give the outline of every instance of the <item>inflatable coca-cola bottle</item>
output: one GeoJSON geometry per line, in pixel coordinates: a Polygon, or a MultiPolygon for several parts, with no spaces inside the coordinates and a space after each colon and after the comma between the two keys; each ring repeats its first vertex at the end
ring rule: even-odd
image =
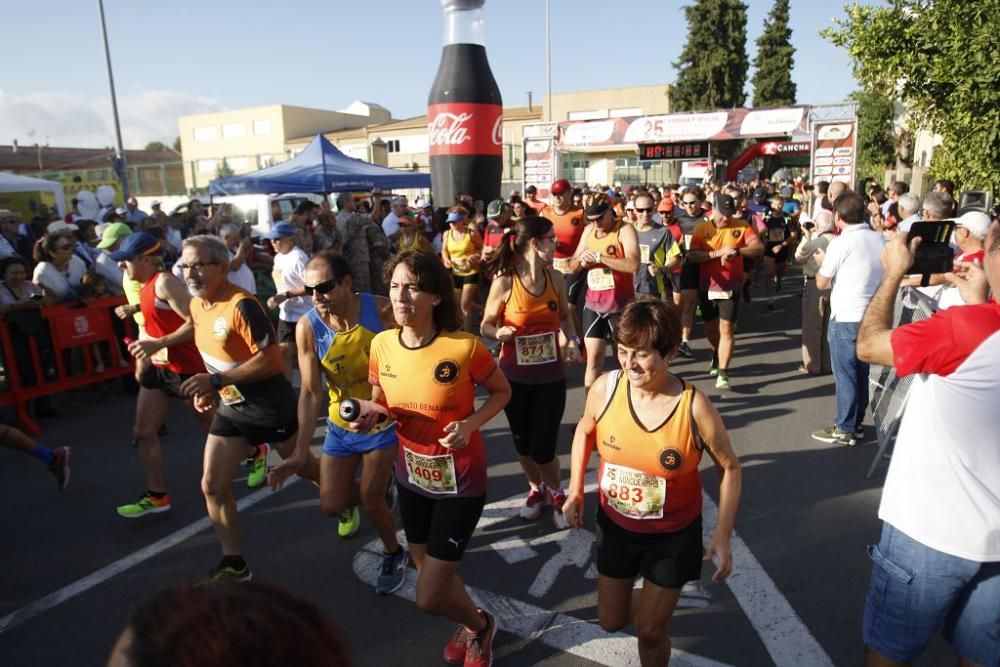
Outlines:
{"type": "Polygon", "coordinates": [[[444,10],[444,43],[440,65],[429,96],[428,107],[429,148],[433,198],[436,206],[450,206],[457,195],[466,194],[486,202],[499,197],[502,168],[502,101],[499,89],[488,64],[484,39],[483,6],[486,0],[441,0],[444,10]]]}

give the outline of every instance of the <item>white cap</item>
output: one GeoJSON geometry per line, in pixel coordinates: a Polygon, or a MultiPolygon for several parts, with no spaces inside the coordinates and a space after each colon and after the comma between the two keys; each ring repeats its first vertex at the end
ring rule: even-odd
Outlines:
{"type": "Polygon", "coordinates": [[[964,228],[970,232],[971,236],[979,240],[985,240],[987,235],[990,224],[990,218],[984,213],[976,211],[969,211],[955,219],[956,225],[964,228]]]}
{"type": "Polygon", "coordinates": [[[46,228],[47,234],[55,234],[67,232],[74,232],[79,229],[77,225],[67,223],[64,221],[56,221],[49,224],[46,228]]]}
{"type": "Polygon", "coordinates": [[[151,208],[156,207],[162,205],[160,201],[156,199],[155,199],[150,202],[150,206],[151,208]]]}

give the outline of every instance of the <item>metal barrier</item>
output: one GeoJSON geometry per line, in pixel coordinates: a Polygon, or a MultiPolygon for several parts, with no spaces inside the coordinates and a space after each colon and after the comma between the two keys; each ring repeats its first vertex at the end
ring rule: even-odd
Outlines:
{"type": "MultiPolygon", "coordinates": [[[[9,389],[0,393],[0,405],[11,405],[15,407],[18,420],[26,431],[36,436],[41,434],[41,430],[29,413],[28,402],[35,399],[134,373],[134,363],[130,356],[122,354],[112,320],[114,307],[127,303],[122,296],[111,296],[93,300],[86,304],[77,302],[39,308],[43,325],[49,326],[53,351],[52,367],[43,366],[38,337],[17,333],[27,339],[28,351],[35,381],[32,386],[24,386],[13,342],[11,326],[8,322],[0,320],[0,339],[9,389]],[[63,350],[80,349],[83,362],[83,373],[69,375],[63,350]],[[94,343],[106,343],[110,357],[104,369],[96,372],[92,348],[94,343]]],[[[128,335],[137,338],[135,321],[129,318],[123,322],[128,335]]]]}

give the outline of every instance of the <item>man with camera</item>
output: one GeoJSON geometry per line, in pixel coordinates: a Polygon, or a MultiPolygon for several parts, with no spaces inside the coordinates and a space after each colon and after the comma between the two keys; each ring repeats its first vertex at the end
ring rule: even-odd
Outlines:
{"type": "Polygon", "coordinates": [[[912,272],[920,239],[909,242],[903,233],[892,238],[882,255],[885,276],[863,318],[858,339],[858,356],[866,362],[894,367],[900,377],[914,374],[879,509],[883,527],[880,543],[868,547],[874,565],[865,609],[864,632],[867,665],[907,664],[919,655],[935,633],[942,632],[964,664],[994,665],[1000,663],[1000,616],[1000,495],[1000,446],[996,432],[996,407],[1000,402],[1000,378],[996,363],[1000,356],[1000,306],[987,300],[989,289],[1000,294],[1000,223],[995,219],[988,224],[983,265],[959,262],[947,278],[959,288],[966,304],[933,314],[931,318],[892,329],[892,317],[899,287],[907,273],[912,272]]]}

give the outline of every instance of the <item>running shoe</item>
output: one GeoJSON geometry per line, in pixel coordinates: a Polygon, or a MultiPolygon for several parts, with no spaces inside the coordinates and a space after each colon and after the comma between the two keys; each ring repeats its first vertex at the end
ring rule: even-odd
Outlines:
{"type": "Polygon", "coordinates": [[[406,571],[409,560],[408,552],[400,546],[395,554],[383,554],[381,565],[375,588],[378,595],[387,595],[393,593],[401,588],[405,580],[406,571]]]}
{"type": "Polygon", "coordinates": [[[398,489],[396,483],[394,471],[390,476],[389,482],[385,494],[385,502],[390,512],[394,512],[398,503],[398,489]]]}
{"type": "Polygon", "coordinates": [[[552,507],[553,513],[552,518],[554,526],[557,530],[563,530],[569,527],[568,521],[564,516],[562,510],[563,505],[566,499],[566,495],[564,491],[560,489],[558,490],[549,492],[548,504],[552,507]]]}
{"type": "Polygon", "coordinates": [[[353,507],[341,513],[338,517],[338,535],[342,538],[348,538],[352,536],[358,531],[360,524],[360,515],[358,505],[353,507]]]}
{"type": "Polygon", "coordinates": [[[693,358],[694,356],[692,351],[689,345],[688,341],[682,341],[678,347],[678,353],[687,358],[693,358]]]}
{"type": "Polygon", "coordinates": [[[262,444],[257,446],[255,454],[248,456],[245,460],[245,464],[248,468],[247,484],[248,488],[255,488],[260,486],[265,482],[267,475],[267,458],[269,449],[267,444],[262,444]]]}
{"type": "Polygon", "coordinates": [[[811,433],[811,437],[816,440],[821,442],[849,446],[855,446],[857,441],[854,434],[842,431],[836,426],[811,433]]]}
{"type": "Polygon", "coordinates": [[[446,646],[443,653],[443,658],[446,663],[460,665],[465,663],[466,655],[470,634],[463,625],[459,624],[446,646]]]}
{"type": "Polygon", "coordinates": [[[206,577],[199,582],[199,585],[211,584],[221,582],[249,582],[253,580],[253,574],[248,562],[244,562],[244,566],[240,569],[234,567],[220,562],[206,577]]]}
{"type": "Polygon", "coordinates": [[[731,389],[730,382],[728,376],[725,372],[718,372],[715,385],[716,389],[727,391],[731,389]]]}
{"type": "Polygon", "coordinates": [[[54,460],[49,466],[49,470],[55,477],[57,482],[57,486],[60,492],[68,487],[70,481],[72,452],[71,447],[61,447],[53,450],[54,460]]]}
{"type": "Polygon", "coordinates": [[[131,519],[140,517],[149,514],[153,514],[165,512],[171,509],[170,497],[166,494],[160,498],[156,498],[147,491],[134,502],[117,507],[116,511],[120,516],[131,519]]]}
{"type": "Polygon", "coordinates": [[[713,353],[712,361],[709,368],[708,373],[710,376],[714,377],[719,374],[718,363],[718,357],[717,353],[713,353]]]}
{"type": "Polygon", "coordinates": [[[865,438],[864,426],[858,426],[854,432],[856,443],[863,443],[865,438]]]}
{"type": "Polygon", "coordinates": [[[534,488],[530,489],[525,502],[520,511],[520,517],[525,520],[534,520],[538,519],[545,504],[547,495],[544,483],[537,489],[534,488]]]}
{"type": "Polygon", "coordinates": [[[486,626],[476,634],[469,636],[464,663],[465,667],[488,667],[492,665],[492,645],[497,629],[496,619],[491,613],[479,609],[486,621],[486,626]]]}

